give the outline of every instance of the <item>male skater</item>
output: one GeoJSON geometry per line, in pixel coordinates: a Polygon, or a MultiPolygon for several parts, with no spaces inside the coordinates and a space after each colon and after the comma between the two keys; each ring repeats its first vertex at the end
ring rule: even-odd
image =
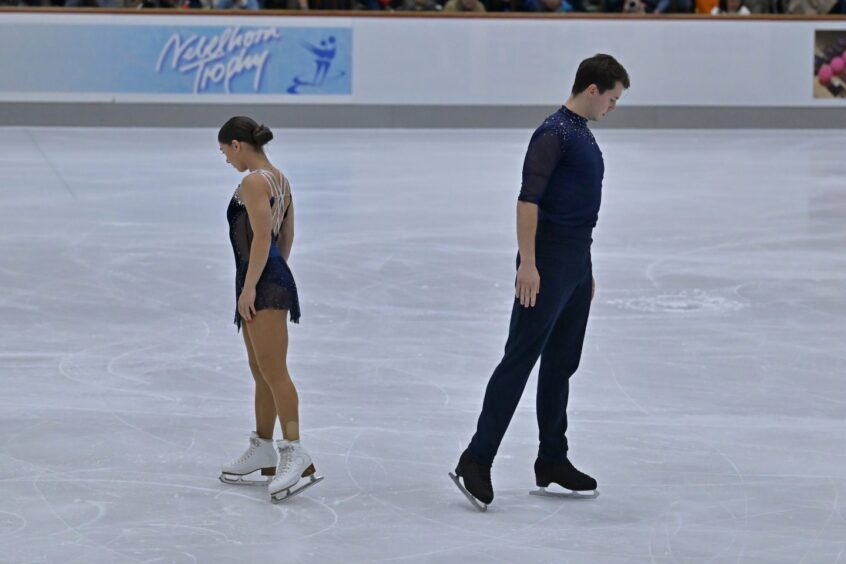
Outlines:
{"type": "Polygon", "coordinates": [[[577,71],[571,95],[562,108],[548,117],[533,135],[524,161],[522,186],[517,205],[518,257],[514,304],[503,358],[489,380],[475,435],[459,460],[452,480],[479,509],[484,511],[494,497],[490,474],[491,466],[535,363],[541,358],[536,403],[540,445],[534,467],[537,485],[543,489],[553,482],[574,493],[596,491],[596,480],[574,468],[568,459],[566,438],[569,380],[579,365],[591,301],[594,293],[590,247],[600,205],[604,166],[602,154],[586,122],[599,120],[613,110],[623,91],[631,85],[626,70],[611,55],[599,54],[582,61],[577,71]]]}

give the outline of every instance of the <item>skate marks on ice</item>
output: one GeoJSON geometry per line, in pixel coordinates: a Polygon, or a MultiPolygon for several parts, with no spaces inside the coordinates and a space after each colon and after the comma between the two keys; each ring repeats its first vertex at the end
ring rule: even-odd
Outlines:
{"type": "Polygon", "coordinates": [[[173,562],[207,561],[217,551],[229,551],[234,545],[255,542],[256,538],[272,541],[281,525],[295,528],[304,538],[325,533],[337,524],[337,514],[323,503],[296,514],[278,510],[268,503],[266,495],[257,496],[245,494],[245,489],[196,486],[197,476],[158,476],[139,474],[119,479],[112,477],[92,477],[83,471],[70,475],[49,475],[29,480],[33,496],[8,502],[9,510],[0,514],[0,544],[5,544],[4,554],[14,562],[56,561],[71,562],[147,561],[151,559],[173,562]],[[45,536],[51,539],[46,545],[45,536]]]}
{"type": "MultiPolygon", "coordinates": [[[[565,505],[524,503],[525,495],[520,488],[502,488],[503,510],[487,510],[488,519],[467,519],[467,512],[478,513],[477,509],[456,495],[452,485],[446,485],[439,470],[445,455],[442,447],[427,444],[421,452],[422,439],[409,441],[408,437],[380,426],[359,430],[345,443],[344,465],[348,477],[357,491],[353,496],[355,507],[370,507],[371,514],[384,516],[388,524],[383,526],[384,533],[403,541],[382,548],[382,559],[423,561],[427,558],[442,557],[444,562],[462,559],[466,556],[484,554],[494,561],[512,561],[502,553],[516,554],[523,550],[525,537],[538,527],[553,523],[565,505]],[[426,532],[426,542],[421,544],[418,534],[421,530],[426,532]],[[386,452],[385,445],[395,446],[386,452]],[[388,476],[394,477],[386,483],[388,476]]],[[[346,431],[350,429],[339,429],[332,434],[346,431]]]]}
{"type": "MultiPolygon", "coordinates": [[[[374,502],[381,508],[377,513],[387,515],[399,535],[408,541],[383,549],[385,560],[427,561],[435,557],[448,561],[463,559],[469,554],[478,559],[482,553],[494,561],[512,561],[525,548],[524,539],[537,528],[553,522],[564,509],[564,505],[525,503],[523,490],[519,488],[503,488],[497,491],[503,501],[502,512],[495,508],[486,512],[491,519],[467,520],[466,513],[479,511],[456,495],[456,491],[438,476],[445,456],[443,449],[436,446],[426,447],[425,453],[402,449],[402,445],[409,442],[407,435],[400,435],[383,427],[372,427],[357,431],[346,444],[344,464],[348,478],[358,491],[352,495],[357,507],[368,507],[374,502]],[[415,531],[426,531],[427,541],[421,545],[415,531]],[[393,445],[400,450],[386,451],[384,445],[393,445]],[[393,476],[393,483],[385,485],[385,476],[393,476]],[[502,553],[513,554],[512,558],[504,557],[502,553]]],[[[422,437],[411,444],[422,444],[422,437]]],[[[333,506],[346,502],[345,498],[333,506]]],[[[457,443],[450,453],[459,447],[457,443]]]]}
{"type": "Polygon", "coordinates": [[[267,492],[248,488],[194,485],[202,478],[192,475],[131,475],[121,479],[110,477],[93,477],[79,471],[72,476],[44,476],[29,481],[34,495],[10,503],[0,517],[0,545],[9,542],[6,555],[19,562],[39,561],[42,556],[52,554],[49,561],[77,562],[114,561],[147,561],[152,558],[170,562],[213,561],[212,555],[219,551],[227,551],[238,545],[285,543],[295,539],[302,544],[327,533],[338,524],[338,512],[320,500],[307,496],[298,497],[297,509],[283,509],[269,503],[267,492]],[[46,534],[53,539],[47,547],[42,541],[46,534]],[[287,531],[280,539],[279,527],[283,525],[287,531]],[[186,559],[183,554],[192,554],[196,559],[186,559]]]}
{"type": "Polygon", "coordinates": [[[735,312],[747,307],[746,304],[709,292],[695,289],[647,296],[640,296],[632,298],[606,300],[607,304],[626,310],[643,313],[677,313],[700,312],[735,312]]]}
{"type": "MultiPolygon", "coordinates": [[[[0,133],[0,188],[26,187],[0,202],[0,216],[11,228],[0,237],[0,249],[13,269],[0,267],[0,279],[8,284],[0,366],[7,384],[0,415],[0,544],[12,562],[242,561],[244,552],[272,560],[284,549],[304,562],[443,561],[647,562],[846,563],[844,453],[831,445],[843,444],[842,317],[842,243],[831,210],[846,210],[836,174],[819,172],[842,161],[843,134],[815,134],[811,148],[795,142],[806,133],[597,132],[610,143],[608,198],[597,239],[598,308],[574,406],[574,439],[592,445],[590,456],[603,480],[602,498],[578,505],[529,495],[531,471],[503,458],[495,505],[482,517],[443,479],[442,468],[458,453],[478,407],[481,383],[455,377],[485,378],[470,350],[500,351],[506,311],[486,309],[503,296],[493,287],[472,298],[475,289],[512,275],[509,237],[476,243],[478,226],[500,234],[501,221],[510,221],[520,163],[487,162],[524,151],[527,133],[298,132],[284,152],[302,189],[303,221],[306,245],[294,271],[313,300],[311,321],[297,328],[299,361],[310,360],[306,373],[343,374],[323,402],[309,389],[310,420],[328,427],[309,428],[327,483],[286,505],[272,505],[265,490],[224,486],[215,480],[224,451],[219,435],[249,423],[249,380],[241,344],[229,325],[231,271],[218,199],[208,187],[231,186],[217,159],[187,173],[185,162],[204,162],[210,131],[169,131],[180,143],[160,145],[162,131],[38,129],[34,134],[85,206],[73,207],[21,146],[18,132],[0,133]],[[456,214],[419,214],[424,202],[440,210],[457,198],[483,216],[477,223],[463,223],[456,214]],[[384,217],[410,235],[373,250],[367,245],[385,239],[384,217]],[[731,167],[703,163],[702,147],[685,142],[695,135],[731,167]],[[438,365],[413,361],[431,350],[449,360],[438,365]],[[392,347],[369,349],[360,337],[372,333],[392,347]],[[458,293],[445,271],[457,273],[469,289],[458,293]],[[43,277],[46,255],[62,277],[43,277]],[[757,241],[745,248],[722,243],[757,241]],[[484,158],[467,147],[484,146],[484,158]],[[135,155],[149,161],[140,170],[135,155]]],[[[513,439],[535,434],[533,415],[519,411],[507,452],[531,451],[513,439]]]]}

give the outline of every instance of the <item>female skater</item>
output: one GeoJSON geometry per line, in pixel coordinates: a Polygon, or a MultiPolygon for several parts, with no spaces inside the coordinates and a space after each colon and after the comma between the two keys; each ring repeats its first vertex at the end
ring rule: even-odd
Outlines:
{"type": "Polygon", "coordinates": [[[255,383],[255,406],[256,430],[250,435],[250,445],[242,456],[222,468],[221,481],[231,484],[267,484],[272,501],[280,501],[320,481],[309,454],[300,443],[297,392],[288,372],[286,362],[288,342],[287,316],[297,324],[300,314],[296,285],[287,263],[294,237],[294,210],[289,181],[268,159],[262,147],[274,138],[271,130],[247,117],[232,117],[219,131],[218,142],[227,162],[240,172],[249,171],[235,191],[227,210],[230,238],[236,262],[236,304],[235,323],[243,333],[250,367],[255,383]],[[272,436],[278,417],[284,438],[273,445],[272,436]],[[248,480],[244,477],[258,471],[269,477],[264,481],[248,480]]]}

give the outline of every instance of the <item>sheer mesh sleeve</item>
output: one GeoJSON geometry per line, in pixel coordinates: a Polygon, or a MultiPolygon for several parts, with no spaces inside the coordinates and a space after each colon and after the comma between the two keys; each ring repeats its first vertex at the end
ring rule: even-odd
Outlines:
{"type": "Polygon", "coordinates": [[[547,129],[536,133],[530,142],[524,162],[522,178],[522,185],[518,200],[538,204],[542,199],[550,178],[562,156],[562,145],[556,130],[547,129]]]}

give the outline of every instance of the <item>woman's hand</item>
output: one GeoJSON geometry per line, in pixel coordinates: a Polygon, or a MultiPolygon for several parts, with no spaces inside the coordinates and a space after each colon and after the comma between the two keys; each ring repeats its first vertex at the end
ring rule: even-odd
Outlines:
{"type": "Polygon", "coordinates": [[[238,300],[238,311],[242,318],[247,322],[251,321],[256,312],[255,307],[256,290],[254,286],[245,286],[242,291],[238,300]]]}

